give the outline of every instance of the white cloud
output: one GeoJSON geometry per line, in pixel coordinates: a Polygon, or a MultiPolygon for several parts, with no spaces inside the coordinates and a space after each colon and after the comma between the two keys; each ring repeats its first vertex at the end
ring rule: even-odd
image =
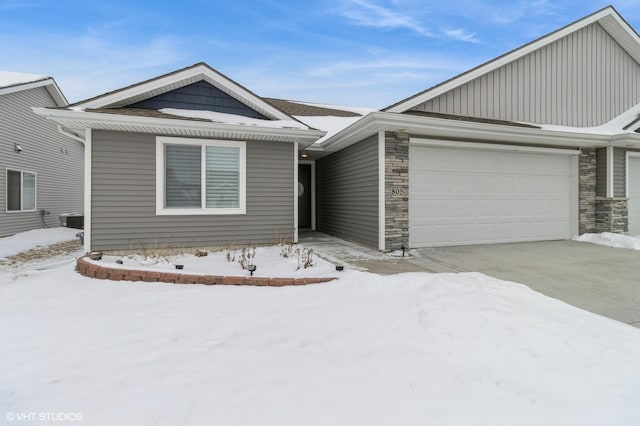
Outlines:
{"type": "Polygon", "coordinates": [[[417,22],[411,15],[400,11],[378,5],[366,0],[349,0],[342,14],[357,24],[366,26],[391,29],[402,28],[410,30],[424,36],[437,36],[417,22]]]}
{"type": "Polygon", "coordinates": [[[463,29],[450,29],[441,31],[447,36],[453,39],[466,42],[477,43],[481,42],[476,37],[476,33],[470,33],[463,29]]]}

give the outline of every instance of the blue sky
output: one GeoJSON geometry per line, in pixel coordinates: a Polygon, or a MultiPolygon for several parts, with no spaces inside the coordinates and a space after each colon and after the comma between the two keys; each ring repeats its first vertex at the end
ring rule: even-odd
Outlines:
{"type": "MultiPolygon", "coordinates": [[[[183,0],[179,2],[141,1],[0,0],[0,70],[26,72],[53,76],[71,103],[203,61],[262,96],[337,104],[381,108],[418,92],[604,7],[609,2],[569,0],[458,0],[443,1],[421,0],[329,0],[229,1],[183,0]]],[[[612,3],[636,30],[640,30],[640,0],[623,0],[612,3]]]]}

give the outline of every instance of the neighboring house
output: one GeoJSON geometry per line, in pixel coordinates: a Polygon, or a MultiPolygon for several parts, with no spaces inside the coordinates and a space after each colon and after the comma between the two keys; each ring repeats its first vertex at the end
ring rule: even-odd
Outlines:
{"type": "Polygon", "coordinates": [[[61,213],[81,213],[83,208],[83,165],[84,157],[82,143],[58,132],[56,124],[34,114],[31,107],[63,107],[68,103],[53,79],[45,76],[0,71],[0,197],[2,204],[0,211],[0,237],[37,228],[60,225],[59,217],[61,213]]]}
{"type": "Polygon", "coordinates": [[[414,247],[567,239],[579,233],[608,231],[640,234],[640,89],[640,37],[612,7],[607,7],[570,25],[387,108],[368,115],[323,142],[323,152],[315,164],[318,185],[317,226],[319,230],[385,250],[414,247]],[[339,207],[331,201],[341,199],[339,207]],[[377,180],[375,190],[370,184],[377,180]]]}
{"type": "Polygon", "coordinates": [[[261,98],[202,63],[64,108],[39,108],[34,111],[85,139],[86,168],[85,203],[86,249],[117,250],[152,245],[185,246],[275,242],[282,238],[297,240],[298,229],[308,227],[383,250],[415,247],[567,239],[579,233],[606,231],[640,233],[640,111],[640,37],[611,6],[379,112],[261,98]]]}

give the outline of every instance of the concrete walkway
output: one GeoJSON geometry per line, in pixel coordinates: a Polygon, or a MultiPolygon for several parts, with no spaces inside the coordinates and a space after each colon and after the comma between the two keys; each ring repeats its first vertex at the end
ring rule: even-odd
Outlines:
{"type": "Polygon", "coordinates": [[[319,233],[301,233],[301,242],[313,248],[320,256],[333,263],[381,274],[391,274],[405,272],[481,272],[493,277],[524,284],[537,291],[575,306],[640,328],[640,251],[611,248],[592,244],[569,241],[557,241],[449,247],[411,250],[411,257],[404,258],[384,253],[319,233]]]}

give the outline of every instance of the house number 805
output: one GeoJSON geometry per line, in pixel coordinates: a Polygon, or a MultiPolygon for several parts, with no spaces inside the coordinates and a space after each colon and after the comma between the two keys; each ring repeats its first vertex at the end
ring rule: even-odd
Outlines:
{"type": "Polygon", "coordinates": [[[404,195],[404,190],[399,188],[394,188],[391,190],[391,194],[394,195],[404,195]]]}

